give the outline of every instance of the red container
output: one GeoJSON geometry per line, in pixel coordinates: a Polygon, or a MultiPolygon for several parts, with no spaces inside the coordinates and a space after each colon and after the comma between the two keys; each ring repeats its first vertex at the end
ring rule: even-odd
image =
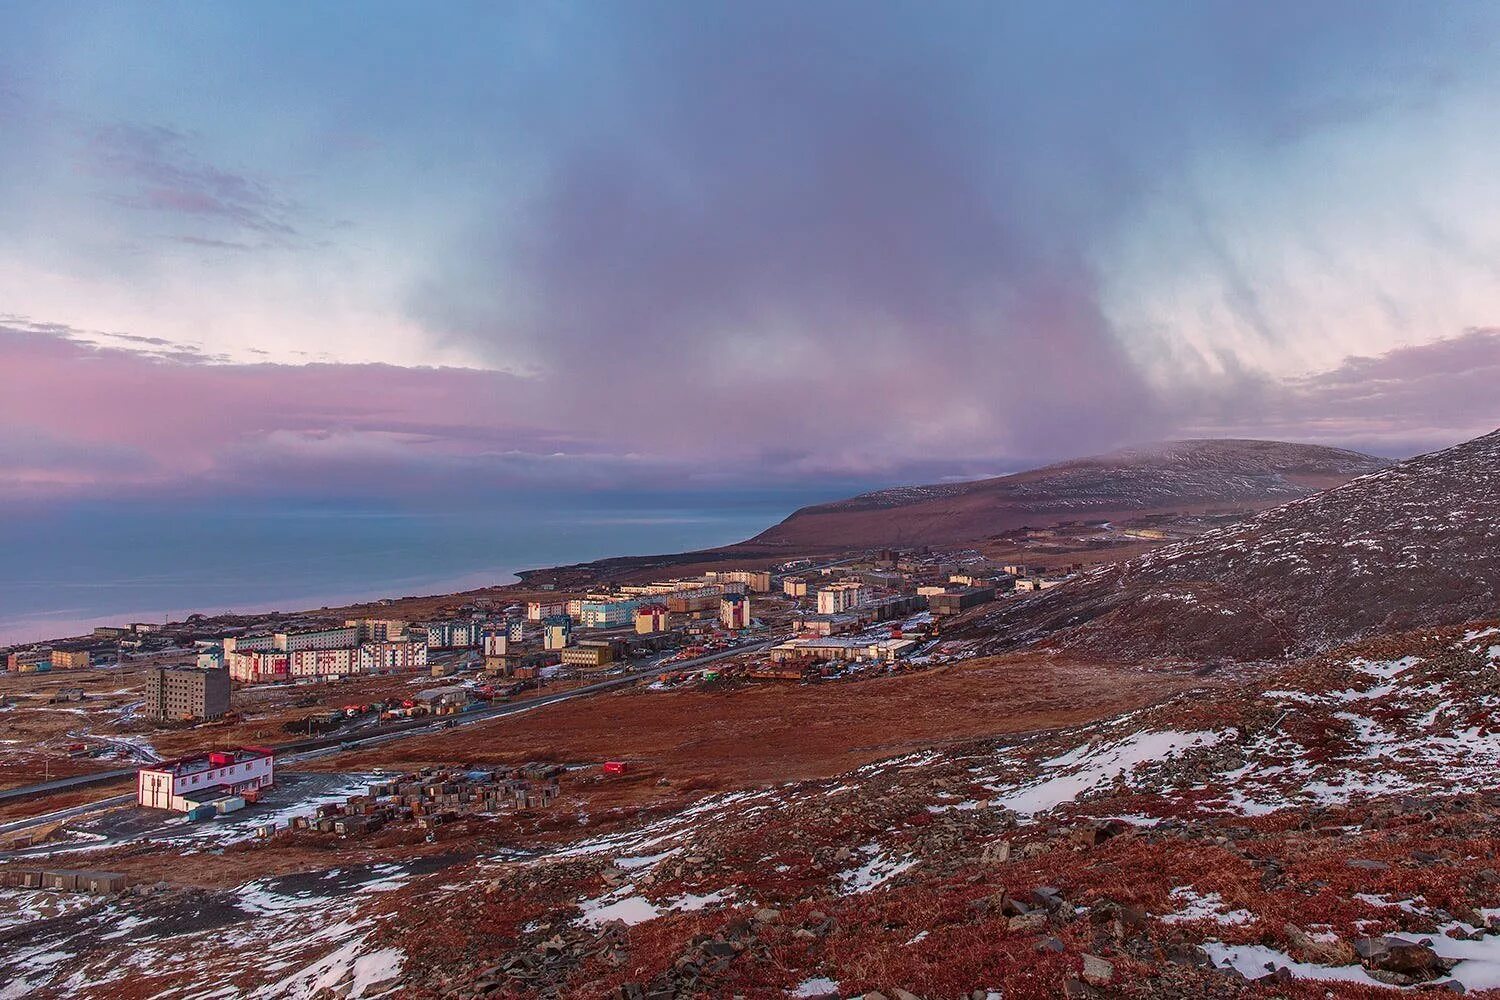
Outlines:
{"type": "Polygon", "coordinates": [[[604,763],[603,770],[604,774],[617,775],[621,775],[627,772],[627,764],[621,761],[609,761],[604,763]]]}

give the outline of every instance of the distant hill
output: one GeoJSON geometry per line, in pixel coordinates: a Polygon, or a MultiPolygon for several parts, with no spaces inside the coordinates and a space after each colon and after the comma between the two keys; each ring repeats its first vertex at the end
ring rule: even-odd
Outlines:
{"type": "Polygon", "coordinates": [[[1079,653],[1127,659],[1173,656],[1250,660],[1309,654],[1369,636],[1496,615],[1500,591],[1500,435],[1500,430],[1454,447],[1408,460],[1328,491],[1259,514],[1247,520],[1097,571],[1032,599],[1007,602],[975,626],[990,630],[998,646],[1041,639],[1079,653]]]}
{"type": "Polygon", "coordinates": [[[753,544],[854,547],[942,544],[974,540],[1024,526],[1039,527],[1065,519],[1118,518],[1153,512],[1263,508],[1334,486],[1389,465],[1386,460],[1350,451],[1310,445],[1254,440],[1183,440],[1131,448],[1104,455],[1073,460],[1007,476],[964,483],[895,488],[801,509],[749,542],[753,544]]]}

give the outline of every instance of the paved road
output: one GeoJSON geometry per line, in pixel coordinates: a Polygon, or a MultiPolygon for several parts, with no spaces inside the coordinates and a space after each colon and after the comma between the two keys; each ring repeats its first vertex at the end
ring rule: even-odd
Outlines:
{"type": "MultiPolygon", "coordinates": [[[[503,703],[490,708],[414,722],[394,731],[388,729],[367,736],[353,736],[324,747],[278,754],[277,763],[283,766],[385,742],[441,732],[448,729],[529,711],[536,708],[633,684],[666,671],[675,672],[693,669],[738,654],[762,650],[781,640],[781,635],[770,639],[740,645],[684,661],[665,664],[658,658],[631,672],[573,689],[511,703],[503,703]]],[[[85,787],[134,775],[137,769],[132,768],[53,780],[0,792],[0,801],[36,797],[71,788],[85,787]]],[[[0,825],[0,836],[132,801],[134,794],[113,797],[0,825]]],[[[278,745],[274,750],[299,746],[307,741],[278,745]]]]}

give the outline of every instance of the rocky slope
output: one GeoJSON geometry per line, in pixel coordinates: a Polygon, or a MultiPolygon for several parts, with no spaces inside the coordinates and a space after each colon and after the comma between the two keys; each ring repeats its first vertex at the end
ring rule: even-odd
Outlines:
{"type": "Polygon", "coordinates": [[[1177,656],[1193,659],[1263,659],[1310,654],[1360,637],[1422,626],[1453,624],[1494,612],[1500,585],[1500,431],[1442,451],[1420,456],[1317,495],[1294,501],[1241,522],[1091,573],[1037,598],[1004,603],[973,627],[988,633],[996,648],[1039,640],[1113,659],[1177,656]]]}
{"type": "Polygon", "coordinates": [[[0,979],[35,997],[344,996],[574,998],[785,997],[1020,1000],[1054,997],[1379,998],[1398,986],[1487,993],[1500,985],[1500,876],[1493,868],[1500,808],[1492,777],[1500,758],[1500,629],[1484,624],[1381,638],[1271,672],[1258,672],[1099,723],[898,756],[836,777],[705,795],[685,807],[640,813],[600,832],[601,815],[579,813],[573,836],[545,850],[514,851],[443,827],[446,851],[426,862],[352,866],[332,842],[304,832],[292,838],[326,852],[330,871],[266,876],[263,861],[291,848],[283,839],[235,847],[249,880],[230,889],[185,890],[164,886],[27,926],[0,959],[0,979]]]}
{"type": "Polygon", "coordinates": [[[794,546],[854,547],[884,545],[943,544],[976,539],[1022,526],[1040,526],[1062,520],[1112,518],[1162,511],[1256,509],[1309,494],[1381,468],[1387,461],[1359,453],[1316,446],[1256,440],[1189,440],[1163,443],[1074,460],[1008,476],[966,483],[897,488],[801,509],[750,542],[794,546]]]}

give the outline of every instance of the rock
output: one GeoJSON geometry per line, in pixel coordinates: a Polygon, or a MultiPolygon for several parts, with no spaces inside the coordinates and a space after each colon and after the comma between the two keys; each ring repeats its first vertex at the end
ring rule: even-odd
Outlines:
{"type": "Polygon", "coordinates": [[[1064,981],[1062,995],[1070,1000],[1082,1000],[1082,998],[1093,998],[1099,995],[1096,991],[1078,979],[1070,978],[1064,981]]]}
{"type": "Polygon", "coordinates": [[[1010,918],[1007,925],[1009,931],[1013,933],[1029,933],[1044,929],[1048,922],[1046,914],[1038,911],[1022,914],[1010,918]]]}
{"type": "Polygon", "coordinates": [[[1364,965],[1373,972],[1377,970],[1408,977],[1415,981],[1430,979],[1446,972],[1451,965],[1433,951],[1428,941],[1412,942],[1396,937],[1387,936],[1380,938],[1362,938],[1355,942],[1354,948],[1364,965]]]}
{"type": "Polygon", "coordinates": [[[1302,962],[1332,966],[1351,965],[1358,957],[1354,948],[1342,940],[1322,941],[1313,938],[1295,924],[1286,923],[1283,930],[1289,944],[1289,951],[1292,957],[1302,962]]]}
{"type": "Polygon", "coordinates": [[[1004,841],[994,842],[985,845],[981,855],[981,861],[985,863],[1004,863],[1010,861],[1011,851],[1011,845],[1009,839],[1004,841]]]}
{"type": "Polygon", "coordinates": [[[920,1000],[920,998],[914,994],[901,988],[893,988],[893,994],[894,1000],[920,1000]]]}
{"type": "Polygon", "coordinates": [[[1355,859],[1345,861],[1345,866],[1352,869],[1356,869],[1376,871],[1382,871],[1387,870],[1391,867],[1387,862],[1375,860],[1355,859]]]}
{"type": "Polygon", "coordinates": [[[756,922],[763,923],[774,923],[778,921],[780,917],[780,911],[770,908],[763,908],[756,911],[753,918],[756,922]]]}
{"type": "Polygon", "coordinates": [[[863,995],[862,1000],[890,1000],[884,994],[878,991],[870,991],[863,995]]]}
{"type": "Polygon", "coordinates": [[[1086,953],[1082,956],[1083,966],[1083,980],[1091,986],[1104,986],[1113,980],[1114,968],[1112,963],[1100,957],[1086,953]]]}
{"type": "Polygon", "coordinates": [[[1040,952],[1045,951],[1056,953],[1061,953],[1065,951],[1065,945],[1062,940],[1054,936],[1050,936],[1041,940],[1036,944],[1035,949],[1040,952]]]}

